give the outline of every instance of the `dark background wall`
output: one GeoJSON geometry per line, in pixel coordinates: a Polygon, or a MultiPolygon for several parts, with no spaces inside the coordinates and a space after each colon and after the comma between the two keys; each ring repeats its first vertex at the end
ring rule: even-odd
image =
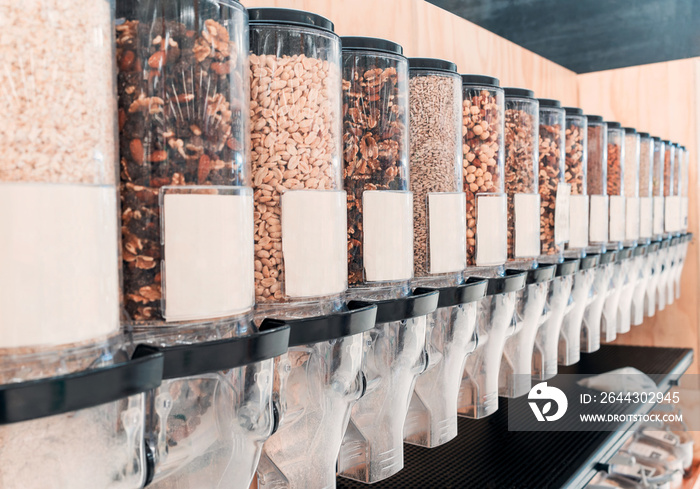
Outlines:
{"type": "Polygon", "coordinates": [[[464,18],[578,73],[583,73],[692,57],[700,55],[700,0],[428,0],[429,2],[464,18]]]}

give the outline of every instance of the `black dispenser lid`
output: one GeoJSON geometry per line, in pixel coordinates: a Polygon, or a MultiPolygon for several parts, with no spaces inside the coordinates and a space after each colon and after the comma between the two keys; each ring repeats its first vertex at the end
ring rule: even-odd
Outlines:
{"type": "Polygon", "coordinates": [[[465,283],[457,286],[438,289],[439,293],[438,308],[449,307],[476,301],[485,296],[489,280],[475,277],[469,277],[465,283]]]}
{"type": "Polygon", "coordinates": [[[405,320],[430,314],[436,310],[438,306],[439,296],[439,290],[430,288],[416,288],[411,295],[401,298],[370,302],[377,306],[377,312],[376,323],[379,324],[405,320]]]}
{"type": "Polygon", "coordinates": [[[369,302],[359,301],[350,301],[347,306],[347,310],[328,315],[299,319],[278,319],[266,318],[260,326],[259,331],[265,331],[285,325],[290,327],[289,341],[288,346],[290,347],[321,342],[362,333],[374,327],[377,313],[377,307],[369,302]]]}
{"type": "Polygon", "coordinates": [[[317,14],[301,10],[282,8],[249,8],[248,15],[250,24],[268,24],[295,25],[307,27],[313,27],[334,33],[334,25],[329,19],[317,14]]]}
{"type": "Polygon", "coordinates": [[[150,352],[148,355],[112,365],[59,376],[7,384],[0,386],[0,425],[25,421],[77,411],[112,402],[156,388],[161,384],[164,361],[162,353],[150,352]]]}
{"type": "Polygon", "coordinates": [[[534,91],[528,89],[513,87],[504,87],[504,93],[506,97],[535,99],[534,91]]]}
{"type": "Polygon", "coordinates": [[[516,291],[524,288],[527,277],[527,272],[522,270],[506,269],[505,271],[505,275],[501,277],[494,277],[488,278],[488,284],[486,294],[486,296],[497,295],[516,291]]]}
{"type": "Polygon", "coordinates": [[[621,129],[622,125],[618,122],[611,121],[607,121],[607,125],[608,129],[621,129]]]}
{"type": "Polygon", "coordinates": [[[538,99],[540,108],[561,108],[561,103],[559,100],[544,98],[540,98],[538,99]]]}
{"type": "Polygon", "coordinates": [[[380,38],[353,36],[344,36],[346,37],[341,37],[342,49],[351,51],[355,50],[364,51],[375,51],[398,55],[403,55],[403,47],[397,43],[384,39],[380,38]]]}
{"type": "Polygon", "coordinates": [[[643,256],[647,253],[648,249],[647,245],[639,245],[633,248],[633,255],[634,257],[643,256]]]}
{"type": "Polygon", "coordinates": [[[581,108],[571,107],[564,107],[567,116],[570,116],[583,115],[583,111],[581,108]]]}
{"type": "Polygon", "coordinates": [[[604,122],[603,118],[602,116],[594,115],[586,115],[588,123],[600,123],[604,122]]]}
{"type": "MultiPolygon", "coordinates": [[[[553,279],[555,270],[555,264],[539,264],[536,268],[530,269],[526,271],[526,285],[530,285],[545,282],[551,281],[553,279]]],[[[524,270],[513,270],[516,272],[521,272],[524,270]]]]}
{"type": "Polygon", "coordinates": [[[485,75],[465,74],[461,75],[463,85],[475,85],[479,86],[500,87],[500,82],[498,78],[493,77],[485,75]]]}
{"type": "Polygon", "coordinates": [[[162,347],[157,347],[145,344],[138,345],[134,354],[135,358],[153,352],[162,352],[164,359],[163,380],[181,378],[232,369],[276,357],[286,352],[291,330],[288,326],[280,326],[246,336],[200,343],[162,347]]]}
{"type": "Polygon", "coordinates": [[[622,249],[617,251],[616,263],[617,262],[619,263],[625,260],[630,258],[632,253],[632,249],[630,248],[624,248],[622,249]]]}
{"type": "Polygon", "coordinates": [[[457,73],[457,67],[455,63],[446,60],[435,58],[409,58],[409,69],[414,70],[442,71],[452,73],[457,73]]]}

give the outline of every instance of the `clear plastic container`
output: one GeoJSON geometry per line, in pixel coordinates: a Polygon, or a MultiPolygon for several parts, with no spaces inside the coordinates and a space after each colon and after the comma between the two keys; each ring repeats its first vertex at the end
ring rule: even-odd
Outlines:
{"type": "Polygon", "coordinates": [[[663,264],[662,253],[660,242],[655,240],[648,245],[647,255],[649,264],[650,275],[647,281],[644,299],[644,309],[643,313],[645,317],[652,317],[655,315],[657,308],[658,285],[663,264]]]}
{"type": "Polygon", "coordinates": [[[650,244],[640,243],[637,251],[639,255],[636,259],[640,262],[637,278],[633,293],[631,308],[631,324],[637,326],[642,324],[645,316],[645,307],[646,295],[653,270],[654,265],[652,260],[656,258],[651,252],[650,244]]]}
{"type": "Polygon", "coordinates": [[[479,75],[462,75],[462,109],[463,171],[464,188],[467,198],[467,266],[502,266],[507,258],[507,204],[504,183],[504,168],[505,152],[504,148],[505,112],[504,92],[496,78],[479,75]]]}
{"type": "Polygon", "coordinates": [[[587,115],[587,131],[588,135],[587,146],[587,190],[590,200],[590,213],[589,236],[590,247],[588,251],[600,253],[604,252],[608,241],[609,225],[609,203],[607,193],[607,157],[608,137],[607,124],[601,116],[587,115]]]}
{"type": "Polygon", "coordinates": [[[589,200],[587,192],[588,130],[587,117],[580,108],[566,107],[565,138],[565,182],[571,186],[569,240],[567,247],[571,256],[580,256],[584,254],[589,242],[589,200]]]}
{"type": "Polygon", "coordinates": [[[214,321],[250,311],[254,304],[252,229],[253,192],[250,188],[248,115],[249,111],[247,42],[248,26],[246,9],[237,2],[179,0],[167,4],[150,0],[135,2],[118,0],[116,30],[118,78],[119,131],[123,264],[124,304],[128,322],[143,327],[214,321]]]}
{"type": "Polygon", "coordinates": [[[150,487],[161,489],[215,489],[224,485],[230,488],[247,489],[254,476],[264,442],[271,434],[278,421],[278,407],[273,404],[274,359],[288,351],[289,327],[283,327],[236,338],[234,329],[220,332],[195,330],[136,335],[133,340],[139,343],[135,356],[141,351],[158,350],[164,355],[163,383],[149,396],[147,406],[147,440],[155,463],[150,487]]]}
{"type": "Polygon", "coordinates": [[[347,193],[348,283],[351,289],[388,286],[408,287],[408,282],[413,276],[413,243],[411,234],[413,215],[412,194],[409,189],[408,96],[408,62],[401,46],[387,40],[362,37],[343,37],[343,119],[344,123],[343,144],[344,164],[343,168],[344,186],[347,193]]]}
{"type": "Polygon", "coordinates": [[[536,380],[547,380],[555,376],[558,371],[558,354],[560,334],[565,316],[573,309],[570,301],[575,275],[580,267],[580,259],[574,258],[567,258],[556,265],[555,275],[550,285],[546,304],[550,313],[537,332],[533,353],[532,370],[532,377],[536,380]]]}
{"type": "Polygon", "coordinates": [[[290,9],[262,8],[249,10],[250,24],[250,92],[252,177],[255,205],[254,215],[256,270],[255,295],[259,317],[270,315],[294,317],[323,314],[340,309],[340,296],[347,288],[347,220],[346,196],[342,189],[342,103],[341,43],[330,20],[312,13],[290,9]]]}
{"type": "Polygon", "coordinates": [[[586,309],[597,299],[597,290],[594,286],[598,267],[599,255],[593,254],[581,258],[579,269],[574,276],[570,301],[570,310],[565,316],[561,328],[558,349],[558,363],[565,366],[576,364],[580,360],[581,342],[581,333],[586,309]]]}
{"type": "Polygon", "coordinates": [[[499,380],[499,370],[506,340],[510,336],[516,331],[513,319],[518,291],[525,288],[526,272],[518,270],[506,270],[504,277],[489,278],[486,295],[480,302],[476,329],[477,341],[476,349],[467,357],[461,381],[458,402],[458,413],[462,416],[477,419],[492,415],[498,408],[499,380]]]}
{"type": "Polygon", "coordinates": [[[542,264],[536,268],[528,270],[525,287],[517,292],[514,319],[515,327],[512,335],[507,338],[505,344],[499,372],[499,396],[514,398],[528,394],[532,386],[532,358],[535,339],[538,329],[547,318],[549,313],[545,306],[551,281],[554,277],[556,265],[552,264],[542,264]]]}
{"type": "Polygon", "coordinates": [[[675,144],[668,140],[664,140],[664,171],[663,192],[665,199],[664,226],[665,236],[669,236],[675,233],[678,223],[679,218],[678,213],[678,205],[675,190],[675,157],[676,149],[675,144]]]}
{"type": "Polygon", "coordinates": [[[689,200],[688,201],[689,179],[690,179],[689,172],[689,165],[690,161],[688,149],[683,145],[681,148],[681,155],[680,168],[681,172],[680,183],[681,209],[681,232],[687,232],[688,228],[689,200]]]}
{"type": "Polygon", "coordinates": [[[674,227],[672,231],[674,236],[680,236],[683,226],[682,206],[681,185],[681,181],[683,177],[682,172],[683,149],[679,143],[672,143],[674,147],[674,152],[672,162],[673,167],[671,191],[674,198],[672,205],[677,208],[674,212],[675,218],[674,227]]]}
{"type": "Polygon", "coordinates": [[[672,256],[670,248],[671,240],[668,236],[658,242],[660,246],[659,252],[660,264],[659,266],[660,270],[657,286],[656,297],[657,310],[661,311],[665,309],[666,305],[670,304],[669,299],[667,296],[668,282],[670,279],[670,270],[672,262],[672,256]]]}
{"type": "Polygon", "coordinates": [[[540,255],[540,244],[538,216],[540,207],[539,182],[539,146],[538,142],[539,126],[539,104],[532,91],[518,88],[505,88],[505,127],[504,131],[505,175],[505,190],[508,200],[508,261],[532,260],[540,255]]]}
{"type": "MultiPolygon", "coordinates": [[[[139,489],[145,485],[147,474],[144,442],[144,401],[146,392],[160,385],[163,368],[163,355],[154,354],[130,361],[122,350],[98,357],[92,364],[72,373],[48,376],[38,368],[22,379],[21,375],[0,386],[3,407],[0,419],[0,485],[7,488],[40,489],[92,489],[97,487],[109,489],[139,489]]],[[[55,352],[46,352],[39,356],[15,355],[13,359],[17,364],[40,364],[53,367],[55,373],[66,360],[55,352]]],[[[96,350],[90,348],[84,349],[79,356],[86,358],[105,352],[102,344],[96,350]]]]}
{"type": "Polygon", "coordinates": [[[367,385],[362,372],[363,350],[368,339],[367,331],[375,325],[377,308],[365,302],[348,303],[349,310],[315,318],[262,321],[261,330],[286,324],[291,327],[288,353],[276,361],[275,392],[279,393],[282,419],[276,432],[264,443],[262,456],[257,471],[259,488],[272,488],[303,489],[315,487],[334,488],[336,483],[336,463],[353,405],[363,394],[367,385]]]}
{"type": "Polygon", "coordinates": [[[3,64],[4,103],[0,116],[0,140],[3,150],[0,159],[0,225],[9,238],[0,242],[0,349],[65,345],[107,338],[119,331],[119,252],[116,237],[119,231],[116,184],[118,159],[116,138],[117,122],[114,98],[114,3],[107,0],[67,3],[52,1],[12,2],[3,4],[1,18],[3,34],[0,40],[0,54],[3,64]]]}
{"type": "Polygon", "coordinates": [[[630,258],[622,263],[622,272],[624,276],[624,280],[619,302],[619,308],[617,318],[617,330],[618,334],[624,334],[630,331],[631,325],[631,314],[634,295],[635,290],[641,279],[642,270],[644,263],[646,248],[642,246],[636,246],[636,242],[635,245],[628,248],[630,251],[630,258]]]}
{"type": "Polygon", "coordinates": [[[625,146],[625,131],[618,122],[607,122],[608,135],[607,152],[607,194],[609,198],[609,242],[619,249],[625,239],[626,229],[625,219],[626,215],[625,183],[624,176],[625,146]]]}
{"type": "Polygon", "coordinates": [[[626,198],[625,237],[625,245],[630,246],[635,246],[639,238],[640,216],[639,185],[640,170],[640,137],[635,128],[625,127],[625,147],[623,164],[624,186],[624,194],[626,198]]]}
{"type": "Polygon", "coordinates": [[[406,442],[417,445],[432,448],[448,442],[457,436],[457,402],[466,356],[474,350],[477,344],[476,327],[479,301],[485,296],[488,280],[472,277],[458,287],[439,289],[438,309],[428,317],[426,350],[428,354],[428,364],[425,372],[418,377],[412,397],[404,427],[404,438],[406,442]]]}
{"type": "Polygon", "coordinates": [[[639,187],[640,209],[640,242],[645,244],[649,243],[653,235],[653,180],[654,142],[649,133],[639,133],[640,139],[639,187]]]}
{"type": "Polygon", "coordinates": [[[581,337],[580,341],[581,351],[588,353],[595,352],[600,348],[601,338],[601,326],[603,311],[608,297],[608,293],[615,269],[616,251],[607,251],[597,255],[599,264],[595,271],[595,277],[592,290],[592,300],[585,310],[581,330],[581,337]]]}
{"type": "Polygon", "coordinates": [[[664,185],[665,175],[664,171],[665,167],[664,163],[665,157],[665,142],[658,137],[653,137],[653,158],[652,181],[653,211],[653,234],[656,241],[663,237],[665,227],[664,222],[665,202],[664,185]]]}
{"type": "Polygon", "coordinates": [[[455,64],[451,62],[432,58],[409,58],[410,147],[410,170],[414,209],[414,279],[416,283],[437,286],[453,286],[459,284],[461,272],[466,268],[466,198],[463,191],[462,168],[462,83],[455,64]]]}
{"type": "Polygon", "coordinates": [[[377,307],[376,326],[368,332],[365,342],[362,373],[366,382],[366,388],[360,400],[353,406],[349,425],[344,437],[338,458],[338,475],[365,483],[374,483],[385,479],[403,469],[403,448],[404,426],[417,377],[427,369],[426,340],[427,317],[433,314],[438,306],[439,295],[436,290],[417,288],[412,295],[401,299],[373,302],[377,307]]]}
{"type": "Polygon", "coordinates": [[[559,101],[550,99],[539,99],[539,166],[540,226],[541,256],[545,259],[558,261],[563,254],[564,246],[569,240],[569,206],[571,191],[570,185],[566,183],[565,158],[566,151],[565,124],[565,112],[559,101]]]}

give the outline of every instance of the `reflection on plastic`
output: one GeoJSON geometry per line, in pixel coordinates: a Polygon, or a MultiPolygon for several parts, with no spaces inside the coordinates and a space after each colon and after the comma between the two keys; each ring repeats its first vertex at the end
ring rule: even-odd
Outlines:
{"type": "Polygon", "coordinates": [[[564,275],[556,278],[551,282],[547,300],[547,307],[551,312],[547,319],[538,330],[535,341],[535,347],[533,352],[532,375],[534,380],[547,380],[555,376],[558,371],[558,352],[559,338],[564,317],[571,309],[570,299],[573,283],[573,275],[564,275]]]}
{"type": "Polygon", "coordinates": [[[599,266],[595,270],[595,277],[592,291],[594,298],[585,310],[581,330],[581,351],[590,353],[596,351],[600,348],[601,338],[601,331],[603,310],[607,300],[610,286],[614,269],[614,263],[610,263],[599,266]]]}
{"type": "Polygon", "coordinates": [[[572,306],[570,311],[565,315],[560,334],[558,350],[558,363],[561,365],[571,365],[578,362],[580,358],[581,345],[580,342],[584,316],[586,308],[596,299],[596,293],[593,287],[596,275],[596,268],[580,270],[574,275],[571,297],[572,306]]]}

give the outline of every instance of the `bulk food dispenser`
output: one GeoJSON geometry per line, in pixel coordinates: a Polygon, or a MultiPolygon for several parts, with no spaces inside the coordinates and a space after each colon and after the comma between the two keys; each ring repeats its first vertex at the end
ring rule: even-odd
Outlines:
{"type": "Polygon", "coordinates": [[[587,249],[589,242],[589,200],[587,194],[587,170],[588,152],[587,148],[588,130],[587,118],[581,109],[566,107],[565,150],[565,180],[571,187],[569,241],[564,255],[581,259],[579,270],[574,276],[568,313],[564,317],[559,338],[558,353],[558,361],[562,366],[577,363],[580,357],[580,343],[581,329],[585,310],[595,297],[592,289],[599,260],[598,256],[594,254],[587,256],[587,249]]]}
{"type": "Polygon", "coordinates": [[[636,129],[629,127],[624,127],[624,156],[622,160],[624,182],[623,186],[625,198],[625,233],[624,246],[631,249],[630,260],[623,262],[622,271],[624,275],[624,279],[618,307],[617,334],[623,334],[629,332],[631,324],[631,310],[634,291],[639,281],[646,249],[636,249],[639,238],[640,219],[639,200],[640,152],[640,137],[636,129]]]}
{"type": "Polygon", "coordinates": [[[263,253],[274,253],[271,244],[254,243],[254,219],[262,209],[251,185],[260,182],[258,166],[251,183],[249,115],[248,12],[237,2],[199,1],[119,0],[116,30],[120,134],[123,267],[126,325],[136,342],[162,350],[167,358],[180,355],[192,362],[186,369],[166,368],[165,384],[147,399],[148,437],[154,460],[153,480],[156,487],[216,487],[222,483],[244,486],[251,480],[263,442],[271,432],[270,409],[272,362],[249,362],[225,352],[257,340],[257,336],[235,339],[251,334],[256,282],[267,272],[260,262],[263,253]],[[196,363],[197,357],[209,360],[209,364],[196,363]]]}
{"type": "Polygon", "coordinates": [[[549,315],[537,332],[533,354],[532,374],[534,379],[545,380],[557,374],[559,338],[565,315],[572,310],[570,301],[574,275],[579,270],[580,258],[564,258],[565,247],[569,240],[570,223],[569,223],[571,184],[567,183],[565,162],[566,158],[566,113],[559,101],[550,99],[539,99],[539,191],[541,200],[540,217],[541,263],[556,263],[556,270],[549,290],[546,304],[549,311],[549,315]]]}
{"type": "Polygon", "coordinates": [[[587,191],[590,201],[589,244],[587,251],[588,255],[597,254],[599,262],[595,272],[590,304],[585,308],[581,329],[580,345],[583,352],[593,352],[598,350],[600,346],[601,320],[604,306],[612,277],[615,259],[615,251],[607,252],[609,220],[609,203],[607,193],[607,124],[601,116],[587,115],[587,191]]]}
{"type": "Polygon", "coordinates": [[[689,173],[689,151],[682,145],[680,149],[681,154],[679,166],[680,166],[680,179],[679,184],[680,204],[681,208],[680,213],[680,224],[681,234],[678,246],[677,261],[674,273],[674,282],[675,298],[679,300],[681,292],[681,279],[691,235],[687,233],[688,227],[688,220],[689,202],[688,197],[689,173]]]}
{"type": "Polygon", "coordinates": [[[411,303],[432,304],[431,312],[435,310],[436,294],[410,293],[410,280],[414,273],[413,194],[409,187],[409,157],[409,65],[400,45],[381,39],[358,37],[342,38],[343,56],[344,179],[347,192],[349,297],[376,301],[380,308],[378,323],[370,332],[364,350],[366,394],[352,411],[351,422],[339,454],[339,471],[342,475],[363,480],[385,479],[384,468],[400,453],[397,471],[402,468],[403,426],[416,377],[425,367],[426,310],[420,313],[406,306],[411,303]],[[398,308],[390,320],[386,320],[385,308],[398,308]],[[395,343],[396,338],[409,338],[406,342],[395,343]],[[388,412],[396,413],[395,420],[388,417],[388,412]]]}
{"type": "Polygon", "coordinates": [[[639,133],[640,141],[639,186],[639,203],[640,237],[637,245],[645,249],[641,262],[637,283],[634,290],[631,313],[631,321],[633,325],[641,325],[644,320],[646,295],[650,285],[655,264],[657,247],[651,247],[651,241],[653,230],[653,200],[652,196],[653,178],[653,163],[654,153],[653,149],[654,143],[649,133],[639,133]]]}
{"type": "Polygon", "coordinates": [[[664,239],[662,243],[663,257],[663,263],[659,281],[659,294],[658,296],[659,310],[662,310],[673,302],[672,291],[669,294],[669,288],[672,288],[672,277],[671,270],[673,265],[674,255],[674,250],[671,245],[671,240],[678,226],[679,216],[678,217],[679,206],[675,194],[675,155],[676,149],[674,144],[668,140],[664,140],[663,186],[664,202],[664,239]]]}
{"type": "Polygon", "coordinates": [[[536,334],[547,314],[545,306],[550,283],[557,265],[551,264],[543,265],[536,261],[540,253],[539,220],[540,209],[538,145],[539,123],[539,104],[532,91],[518,88],[506,88],[505,133],[505,189],[508,199],[508,268],[527,270],[526,285],[516,293],[512,332],[506,339],[499,372],[499,395],[507,397],[518,397],[529,392],[531,385],[532,356],[536,334]]]}
{"type": "Polygon", "coordinates": [[[347,195],[342,189],[342,70],[341,43],[330,20],[312,13],[287,9],[250,9],[250,97],[252,181],[255,210],[254,217],[256,323],[265,318],[299,321],[300,327],[292,326],[289,353],[275,363],[283,413],[285,397],[293,413],[283,414],[278,431],[265,443],[258,473],[260,487],[326,487],[334,482],[335,462],[347,424],[349,410],[362,391],[359,379],[365,331],[375,324],[363,308],[347,308],[345,298],[347,283],[347,195]],[[297,336],[293,331],[314,325],[321,333],[297,336]],[[341,324],[334,330],[329,324],[341,324]],[[337,401],[323,403],[329,397],[337,401]]]}
{"type": "Polygon", "coordinates": [[[137,489],[145,482],[144,427],[144,392],[159,385],[163,359],[158,355],[132,362],[127,358],[119,321],[120,290],[119,274],[117,166],[117,122],[114,99],[114,3],[100,0],[57,5],[53,2],[5,3],[2,9],[3,36],[0,40],[4,86],[18,87],[18,94],[9,97],[0,114],[0,139],[4,148],[0,161],[0,222],[3,228],[0,286],[0,449],[0,486],[35,489],[84,488],[137,489]]]}
{"type": "MultiPolygon", "coordinates": [[[[460,283],[458,271],[464,268],[464,256],[457,257],[456,252],[464,251],[464,234],[457,236],[453,234],[464,230],[464,196],[457,172],[461,164],[459,132],[461,96],[455,64],[443,60],[423,59],[407,60],[401,56],[401,48],[392,42],[351,38],[343,45],[347,77],[364,76],[366,63],[374,65],[401,62],[397,68],[404,114],[408,111],[411,122],[409,134],[405,115],[395,133],[409,151],[403,154],[403,176],[410,177],[413,217],[393,225],[402,227],[397,236],[412,237],[412,262],[415,283],[446,287],[456,286],[460,283]],[[441,262],[434,253],[443,245],[446,261],[441,262]],[[367,47],[373,47],[373,53],[366,53],[367,47]],[[350,74],[348,63],[354,66],[350,74]]],[[[428,327],[444,328],[444,324],[433,324],[441,318],[433,314],[437,306],[438,294],[421,289],[412,296],[394,293],[379,308],[377,323],[365,348],[365,376],[367,380],[367,392],[353,408],[350,423],[341,448],[338,464],[338,475],[364,482],[376,482],[384,479],[403,469],[403,449],[404,425],[417,376],[425,370],[427,363],[425,352],[426,332],[428,327]],[[415,310],[401,305],[416,300],[423,305],[415,310]],[[386,308],[397,307],[406,314],[385,313],[386,308]]],[[[389,98],[390,92],[385,90],[367,97],[377,100],[370,105],[363,103],[357,107],[369,117],[377,117],[377,125],[381,124],[381,111],[387,113],[385,124],[391,124],[394,101],[389,98]],[[374,113],[371,109],[375,103],[386,107],[374,113]]],[[[369,153],[367,166],[383,165],[386,160],[378,161],[369,153]]],[[[383,250],[388,254],[396,253],[397,249],[389,246],[383,250]]],[[[386,246],[391,242],[379,240],[380,246],[386,246]]],[[[375,138],[386,137],[386,131],[375,138]]],[[[370,87],[377,83],[370,78],[370,87]]]]}
{"type": "MultiPolygon", "coordinates": [[[[442,383],[448,382],[450,417],[445,420],[436,420],[433,426],[434,440],[432,447],[445,442],[457,435],[457,409],[465,406],[457,399],[465,394],[463,378],[472,378],[488,354],[500,359],[503,346],[502,340],[497,340],[500,331],[508,326],[503,323],[488,323],[489,317],[484,311],[490,308],[491,298],[485,296],[488,286],[486,281],[479,282],[479,277],[500,277],[503,273],[502,266],[507,257],[506,244],[506,197],[504,193],[504,93],[496,78],[479,75],[461,75],[462,97],[461,125],[463,164],[460,172],[466,194],[466,235],[467,283],[479,289],[478,301],[462,305],[454,311],[460,317],[465,309],[469,311],[474,322],[467,325],[457,325],[467,337],[466,348],[462,348],[457,359],[451,365],[452,371],[444,370],[443,376],[450,376],[442,383]],[[472,351],[477,348],[469,357],[465,366],[464,355],[472,351]]],[[[432,377],[439,375],[428,372],[419,378],[414,399],[425,403],[432,395],[433,390],[440,387],[432,377]]],[[[486,384],[495,384],[498,373],[497,368],[488,374],[493,376],[493,382],[480,377],[476,389],[483,393],[486,384]]],[[[428,351],[429,357],[441,355],[436,346],[428,351]]],[[[444,342],[433,333],[433,344],[444,342]]],[[[497,384],[492,395],[497,395],[497,384]]]]}
{"type": "Polygon", "coordinates": [[[609,214],[608,251],[617,251],[610,283],[601,321],[601,342],[613,342],[617,336],[619,303],[629,264],[626,262],[632,252],[622,251],[626,228],[625,225],[626,201],[624,193],[624,167],[623,163],[625,155],[625,132],[620,123],[608,121],[607,126],[608,139],[607,146],[607,192],[609,200],[609,214]]]}

